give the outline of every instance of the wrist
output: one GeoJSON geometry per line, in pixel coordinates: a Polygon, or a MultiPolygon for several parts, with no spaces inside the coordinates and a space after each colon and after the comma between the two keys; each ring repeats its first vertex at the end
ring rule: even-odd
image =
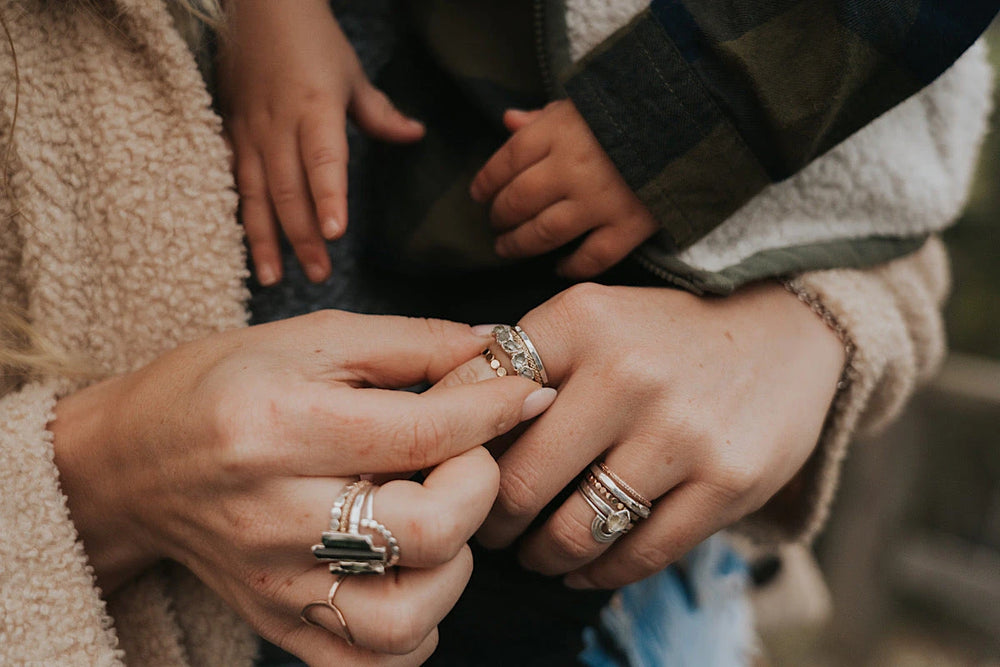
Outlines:
{"type": "Polygon", "coordinates": [[[56,405],[56,418],[48,425],[53,435],[55,463],[59,471],[61,489],[66,497],[71,517],[86,551],[99,585],[106,595],[112,592],[153,564],[157,559],[142,526],[131,511],[141,499],[131,497],[129,466],[125,464],[123,453],[127,450],[118,446],[120,439],[116,407],[122,405],[124,378],[116,376],[63,398],[56,405]]]}

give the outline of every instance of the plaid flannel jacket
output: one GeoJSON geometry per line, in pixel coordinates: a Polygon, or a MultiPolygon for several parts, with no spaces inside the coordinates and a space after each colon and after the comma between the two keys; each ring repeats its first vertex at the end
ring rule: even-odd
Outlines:
{"type": "Polygon", "coordinates": [[[631,187],[659,220],[679,250],[703,237],[769,184],[788,178],[841,141],[926,85],[948,68],[984,31],[1000,7],[998,0],[652,0],[649,7],[581,61],[563,86],[631,187]]]}

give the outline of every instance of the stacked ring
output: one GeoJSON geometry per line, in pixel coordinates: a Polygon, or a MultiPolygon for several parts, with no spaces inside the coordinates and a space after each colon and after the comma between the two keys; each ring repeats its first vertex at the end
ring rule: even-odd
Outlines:
{"type": "Polygon", "coordinates": [[[330,571],[335,574],[381,574],[398,563],[400,552],[398,542],[389,529],[374,519],[373,514],[374,495],[378,486],[367,480],[358,480],[344,488],[335,501],[330,513],[330,529],[322,533],[321,543],[312,546],[312,553],[318,560],[328,563],[330,571]],[[380,544],[375,543],[378,536],[380,544]]]}
{"type": "Polygon", "coordinates": [[[592,537],[598,542],[604,543],[613,541],[630,530],[639,521],[649,517],[651,510],[651,503],[613,472],[603,463],[594,463],[581,479],[577,489],[596,514],[591,526],[592,537]]]}
{"type": "MultiPolygon", "coordinates": [[[[548,380],[544,366],[536,349],[525,331],[519,326],[499,325],[493,328],[492,333],[497,344],[508,356],[515,373],[544,386],[548,380]]],[[[503,367],[490,348],[486,348],[482,353],[496,374],[501,377],[507,375],[508,371],[503,367]]]]}

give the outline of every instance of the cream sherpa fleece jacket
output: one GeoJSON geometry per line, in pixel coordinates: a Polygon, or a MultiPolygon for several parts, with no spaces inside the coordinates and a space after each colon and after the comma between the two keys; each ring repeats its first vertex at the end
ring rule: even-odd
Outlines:
{"type": "MultiPolygon", "coordinates": [[[[59,1],[3,0],[0,4],[17,54],[21,85],[3,87],[3,136],[10,137],[15,91],[20,95],[12,147],[5,160],[12,196],[0,197],[0,307],[22,306],[38,330],[61,348],[87,355],[105,374],[128,372],[184,341],[246,325],[245,263],[226,146],[192,55],[175,30],[163,0],[109,0],[113,23],[59,1]]],[[[209,590],[178,566],[164,564],[104,601],[96,588],[60,488],[48,424],[57,398],[77,387],[66,378],[51,378],[24,386],[0,386],[0,660],[4,664],[119,665],[250,665],[257,645],[251,630],[209,590]]],[[[948,279],[941,245],[933,241],[918,254],[871,271],[832,271],[805,275],[799,280],[842,322],[857,345],[856,380],[836,401],[824,437],[803,478],[804,502],[780,524],[768,524],[771,534],[799,538],[816,532],[835,486],[838,464],[854,431],[879,425],[895,413],[918,379],[927,375],[942,355],[940,307],[948,279]]],[[[0,60],[4,82],[14,81],[13,60],[7,52],[0,60]]]]}

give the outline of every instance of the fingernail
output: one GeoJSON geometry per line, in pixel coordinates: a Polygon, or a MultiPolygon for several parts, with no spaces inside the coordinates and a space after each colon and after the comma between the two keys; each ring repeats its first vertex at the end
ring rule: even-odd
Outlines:
{"type": "Polygon", "coordinates": [[[496,254],[500,257],[507,257],[511,254],[510,251],[509,243],[507,243],[505,239],[498,239],[495,243],[494,250],[496,254]]]}
{"type": "Polygon", "coordinates": [[[470,186],[469,192],[471,197],[474,201],[478,203],[482,203],[481,188],[476,180],[470,186]]]}
{"type": "Polygon", "coordinates": [[[305,267],[305,271],[310,280],[314,282],[322,282],[326,277],[326,270],[321,264],[310,264],[305,267]]]}
{"type": "Polygon", "coordinates": [[[501,325],[495,324],[480,324],[472,327],[472,331],[475,335],[480,336],[491,336],[494,328],[501,325]]]}
{"type": "Polygon", "coordinates": [[[570,573],[564,577],[563,582],[566,587],[579,590],[595,588],[594,584],[582,574],[576,573],[570,573]]]}
{"type": "Polygon", "coordinates": [[[326,218],[321,224],[321,231],[324,237],[329,240],[332,239],[338,235],[341,229],[339,222],[334,218],[326,218]]]}
{"type": "Polygon", "coordinates": [[[271,286],[277,282],[277,275],[275,270],[269,265],[263,265],[257,268],[257,274],[258,282],[263,286],[271,286]]]}
{"type": "Polygon", "coordinates": [[[539,415],[552,405],[557,395],[556,389],[550,388],[542,388],[536,390],[527,396],[522,406],[521,421],[531,420],[539,415]]]}

